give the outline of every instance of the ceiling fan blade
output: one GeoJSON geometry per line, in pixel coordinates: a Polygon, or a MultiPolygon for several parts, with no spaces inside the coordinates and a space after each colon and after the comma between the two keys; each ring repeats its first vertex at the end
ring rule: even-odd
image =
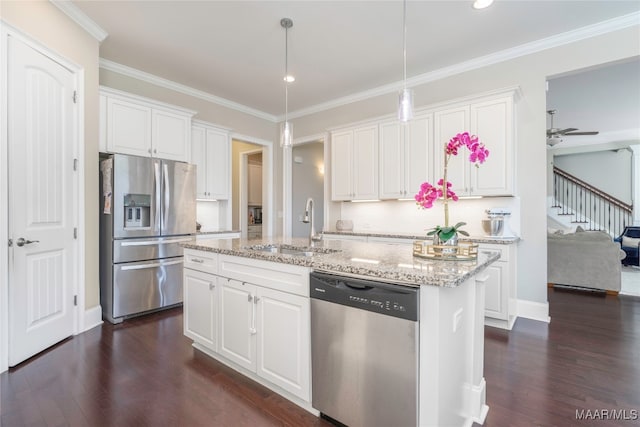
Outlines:
{"type": "Polygon", "coordinates": [[[574,132],[573,131],[570,133],[564,133],[565,136],[580,135],[597,135],[600,133],[597,131],[592,131],[574,132]]]}
{"type": "Polygon", "coordinates": [[[577,131],[579,129],[577,128],[565,128],[567,129],[562,129],[557,131],[556,133],[562,135],[564,135],[569,132],[577,131]]]}

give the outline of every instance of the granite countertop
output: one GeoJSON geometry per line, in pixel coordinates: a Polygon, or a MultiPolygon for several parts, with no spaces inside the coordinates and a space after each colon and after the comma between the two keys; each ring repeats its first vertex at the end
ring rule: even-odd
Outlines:
{"type": "Polygon", "coordinates": [[[326,240],[309,249],[315,253],[311,256],[292,255],[266,252],[250,249],[249,246],[280,245],[288,245],[298,247],[308,247],[308,239],[302,238],[279,239],[274,237],[254,240],[237,239],[207,240],[181,244],[185,248],[213,252],[223,254],[264,260],[309,267],[315,270],[338,274],[362,276],[388,282],[414,286],[429,285],[444,287],[456,287],[475,274],[483,270],[500,256],[498,251],[479,251],[477,260],[465,261],[449,261],[429,260],[413,256],[411,245],[378,243],[370,243],[340,240],[326,240]]]}
{"type": "MultiPolygon", "coordinates": [[[[373,237],[392,238],[415,240],[425,240],[425,234],[416,235],[373,232],[366,232],[358,231],[360,232],[348,231],[323,231],[323,234],[334,235],[373,237]]],[[[459,241],[462,242],[478,243],[497,244],[503,244],[507,245],[516,243],[520,241],[520,237],[515,236],[505,237],[481,236],[471,236],[467,237],[459,235],[459,241]]]]}

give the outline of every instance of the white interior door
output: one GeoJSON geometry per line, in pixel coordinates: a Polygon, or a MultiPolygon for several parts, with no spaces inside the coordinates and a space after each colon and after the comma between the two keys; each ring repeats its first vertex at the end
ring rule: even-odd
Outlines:
{"type": "Polygon", "coordinates": [[[77,114],[74,98],[76,79],[73,72],[13,37],[9,37],[8,62],[8,113],[9,189],[9,237],[13,241],[9,254],[9,365],[13,366],[73,334],[74,326],[74,295],[77,285],[77,246],[74,239],[75,216],[77,211],[77,179],[74,175],[74,158],[77,142],[74,126],[77,114]]]}

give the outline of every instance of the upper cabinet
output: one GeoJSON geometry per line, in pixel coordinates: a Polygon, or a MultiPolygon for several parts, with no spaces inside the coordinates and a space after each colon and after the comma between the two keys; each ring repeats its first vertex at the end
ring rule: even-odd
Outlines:
{"type": "Polygon", "coordinates": [[[131,95],[118,91],[102,88],[100,101],[101,111],[101,124],[100,151],[158,158],[188,162],[190,158],[191,138],[191,118],[195,112],[131,95]]]}
{"type": "Polygon", "coordinates": [[[379,148],[380,152],[379,161],[379,199],[388,199],[410,198],[417,193],[422,182],[433,180],[433,136],[433,115],[429,113],[415,116],[409,123],[402,124],[396,120],[380,123],[379,128],[379,148]]]}
{"type": "Polygon", "coordinates": [[[228,130],[215,127],[203,122],[194,121],[191,131],[191,163],[197,165],[197,198],[204,200],[229,200],[230,188],[230,167],[231,161],[230,152],[230,138],[228,130]]]}
{"type": "Polygon", "coordinates": [[[378,124],[374,124],[333,132],[331,138],[331,164],[332,200],[338,201],[343,200],[363,200],[378,199],[378,124]]]}
{"type": "Polygon", "coordinates": [[[469,152],[466,148],[450,158],[447,173],[447,180],[452,183],[454,192],[459,196],[513,196],[515,185],[514,157],[515,153],[514,100],[515,90],[508,90],[455,103],[418,111],[412,120],[404,125],[395,119],[380,120],[363,125],[336,130],[331,133],[331,188],[333,201],[342,201],[384,199],[410,199],[417,193],[422,183],[426,181],[434,185],[444,176],[444,150],[450,139],[459,133],[467,131],[478,136],[490,152],[489,157],[485,163],[477,167],[469,161],[469,152]]]}
{"type": "Polygon", "coordinates": [[[452,108],[434,112],[436,181],[442,177],[444,162],[444,148],[451,138],[457,134],[466,130],[470,133],[476,135],[489,151],[489,156],[485,163],[477,167],[469,161],[469,152],[466,148],[459,151],[457,156],[451,156],[448,166],[447,180],[452,183],[452,189],[459,196],[514,196],[514,151],[515,141],[514,137],[513,94],[480,99],[452,108]]]}

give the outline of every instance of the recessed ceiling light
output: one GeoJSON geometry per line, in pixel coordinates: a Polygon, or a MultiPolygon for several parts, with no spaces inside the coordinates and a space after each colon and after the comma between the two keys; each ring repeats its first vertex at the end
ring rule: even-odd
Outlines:
{"type": "Polygon", "coordinates": [[[473,6],[474,9],[483,9],[488,7],[492,4],[494,0],[475,0],[472,6],[473,6]]]}
{"type": "Polygon", "coordinates": [[[284,81],[288,83],[291,83],[295,81],[295,77],[291,75],[288,75],[284,77],[284,81]]]}

